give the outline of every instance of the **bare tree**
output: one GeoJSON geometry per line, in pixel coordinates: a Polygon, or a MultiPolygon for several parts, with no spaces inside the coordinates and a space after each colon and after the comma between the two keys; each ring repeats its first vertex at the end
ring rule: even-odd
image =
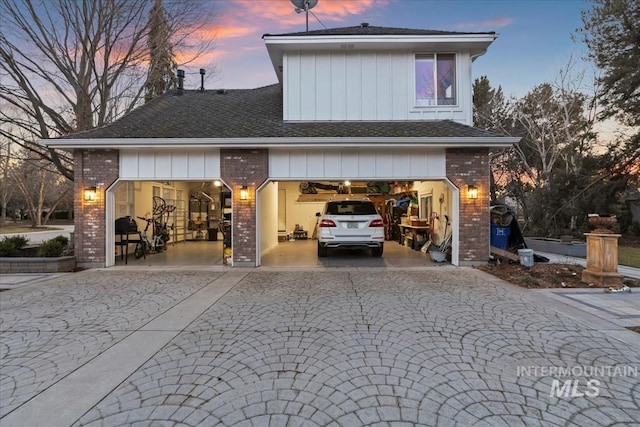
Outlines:
{"type": "Polygon", "coordinates": [[[9,175],[11,183],[17,188],[27,208],[33,227],[38,227],[46,223],[59,205],[73,190],[72,183],[61,176],[51,163],[38,158],[34,153],[23,149],[24,156],[18,165],[10,170],[9,175]]]}
{"type": "Polygon", "coordinates": [[[11,144],[5,139],[0,137],[0,174],[3,178],[0,182],[0,226],[5,225],[7,217],[7,208],[14,192],[15,188],[10,181],[10,175],[11,171],[14,166],[13,162],[11,160],[11,144]]]}
{"type": "MultiPolygon", "coordinates": [[[[69,154],[45,148],[36,142],[40,139],[51,138],[107,124],[139,105],[143,97],[149,56],[148,44],[150,2],[146,0],[94,0],[90,1],[62,0],[0,0],[0,99],[14,108],[0,110],[0,122],[12,123],[18,132],[7,132],[0,127],[1,134],[10,141],[35,153],[43,159],[54,164],[58,171],[69,180],[73,180],[72,159],[69,154]]],[[[189,48],[191,60],[210,47],[212,40],[191,40],[208,21],[211,15],[202,10],[202,3],[197,0],[171,2],[166,15],[173,45],[176,49],[189,48]]]]}
{"type": "Polygon", "coordinates": [[[612,184],[595,182],[602,176],[603,165],[609,164],[596,148],[598,140],[593,128],[597,121],[597,87],[586,87],[585,71],[574,72],[574,62],[571,58],[553,83],[544,83],[534,88],[522,98],[504,100],[499,89],[493,89],[486,78],[477,80],[474,85],[474,117],[478,125],[491,130],[521,137],[521,141],[513,147],[500,152],[492,153],[492,200],[504,200],[515,201],[531,225],[535,233],[555,233],[565,229],[575,229],[579,224],[578,218],[587,204],[594,204],[594,194],[605,188],[612,189],[612,184]]]}
{"type": "Polygon", "coordinates": [[[585,71],[573,72],[574,61],[571,57],[566,65],[561,69],[555,82],[541,84],[533,89],[521,99],[510,101],[510,114],[512,121],[510,132],[522,137],[521,143],[515,147],[516,151],[523,163],[529,179],[537,186],[547,186],[558,159],[563,159],[565,168],[579,169],[576,162],[591,151],[596,138],[593,128],[596,121],[597,99],[597,88],[583,88],[585,71]]]}

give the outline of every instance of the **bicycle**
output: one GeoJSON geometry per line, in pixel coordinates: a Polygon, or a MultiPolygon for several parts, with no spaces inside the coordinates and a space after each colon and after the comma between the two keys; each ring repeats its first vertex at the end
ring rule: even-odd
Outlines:
{"type": "Polygon", "coordinates": [[[146,226],[141,233],[141,238],[140,242],[136,243],[136,246],[134,250],[134,256],[138,259],[142,257],[147,253],[156,252],[160,252],[167,249],[167,243],[170,239],[169,228],[166,224],[161,224],[153,218],[136,217],[146,222],[146,226]],[[151,238],[149,236],[148,230],[151,224],[153,227],[153,234],[151,238]]]}

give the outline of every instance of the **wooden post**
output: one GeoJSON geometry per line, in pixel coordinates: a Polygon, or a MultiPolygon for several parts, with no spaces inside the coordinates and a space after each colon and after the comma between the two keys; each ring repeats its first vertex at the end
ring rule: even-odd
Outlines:
{"type": "Polygon", "coordinates": [[[621,235],[610,233],[585,233],[587,240],[587,264],[586,268],[582,273],[581,280],[586,283],[592,283],[599,287],[621,286],[622,282],[623,276],[618,273],[618,240],[621,235]]]}

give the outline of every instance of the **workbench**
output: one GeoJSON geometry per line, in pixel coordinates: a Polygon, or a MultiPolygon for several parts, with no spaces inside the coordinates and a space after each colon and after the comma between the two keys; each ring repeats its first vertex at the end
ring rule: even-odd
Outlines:
{"type": "Polygon", "coordinates": [[[407,246],[414,250],[419,250],[421,245],[421,244],[417,242],[416,236],[419,235],[423,236],[423,242],[425,242],[429,239],[431,227],[429,225],[423,226],[415,226],[403,224],[399,224],[400,232],[399,241],[398,239],[399,244],[404,244],[405,240],[410,240],[410,242],[407,246]],[[410,236],[406,236],[409,231],[411,234],[410,236]]]}

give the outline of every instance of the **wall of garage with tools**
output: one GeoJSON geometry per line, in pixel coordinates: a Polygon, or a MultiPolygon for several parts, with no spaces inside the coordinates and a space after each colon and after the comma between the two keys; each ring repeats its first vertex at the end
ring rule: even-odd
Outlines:
{"type": "MultiPolygon", "coordinates": [[[[277,181],[278,202],[282,207],[277,213],[277,226],[278,240],[313,239],[315,235],[317,218],[316,213],[322,210],[326,201],[337,198],[369,198],[376,204],[378,211],[383,217],[387,226],[393,228],[387,232],[389,239],[405,245],[411,243],[414,248],[419,249],[418,244],[425,243],[430,237],[433,242],[442,242],[451,234],[452,206],[451,190],[443,180],[393,181],[353,181],[342,180],[338,181],[277,181]],[[410,242],[404,239],[404,232],[397,225],[410,225],[414,223],[429,227],[428,238],[426,231],[415,237],[417,242],[410,242]]],[[[264,216],[262,220],[263,228],[273,232],[276,218],[264,216]]],[[[266,252],[264,244],[262,254],[266,252]]]]}

